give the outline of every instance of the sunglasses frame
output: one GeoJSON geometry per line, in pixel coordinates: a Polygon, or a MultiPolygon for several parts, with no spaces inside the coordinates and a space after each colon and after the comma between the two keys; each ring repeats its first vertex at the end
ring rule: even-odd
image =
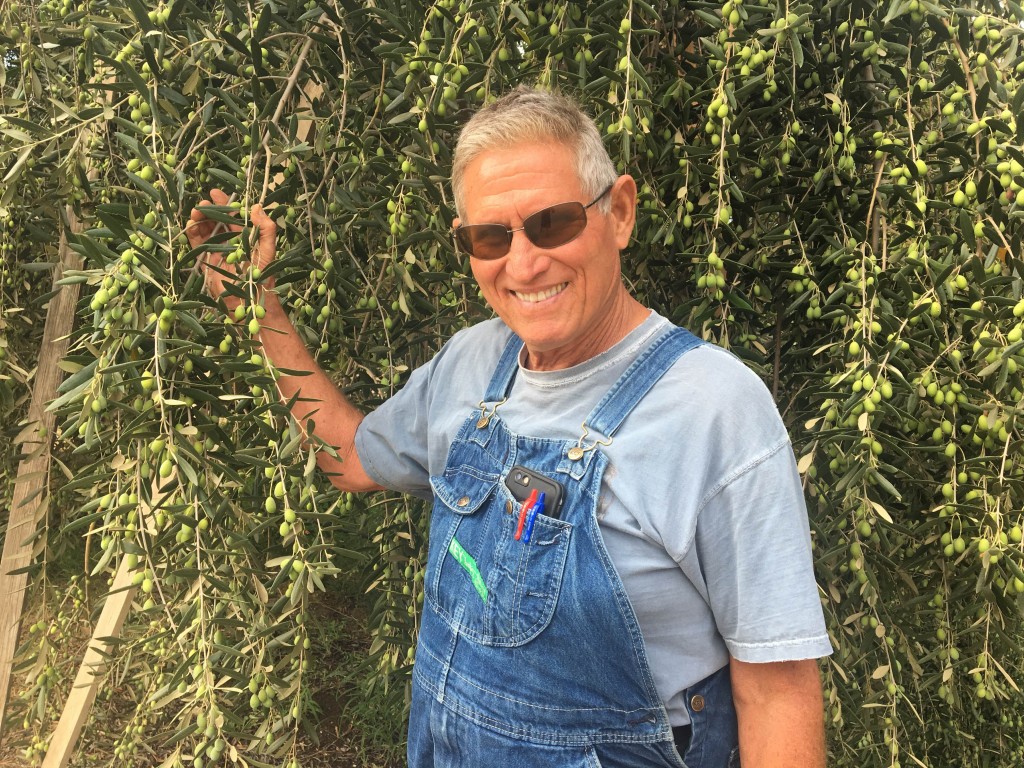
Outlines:
{"type": "Polygon", "coordinates": [[[578,238],[586,228],[588,221],[586,211],[593,206],[609,193],[614,186],[614,181],[589,203],[585,204],[576,201],[567,201],[548,206],[532,213],[523,220],[523,226],[516,228],[510,228],[502,224],[494,223],[483,223],[459,226],[453,230],[454,238],[458,250],[467,253],[470,257],[482,260],[494,260],[504,257],[510,250],[514,233],[522,231],[529,241],[536,247],[547,250],[556,248],[569,243],[578,238]],[[577,233],[563,241],[547,246],[536,243],[527,232],[528,222],[556,208],[572,204],[579,205],[582,218],[582,225],[577,233]],[[506,243],[505,250],[497,255],[489,256],[482,256],[474,254],[472,248],[466,246],[462,239],[466,231],[475,227],[490,227],[502,229],[506,236],[506,243]]]}

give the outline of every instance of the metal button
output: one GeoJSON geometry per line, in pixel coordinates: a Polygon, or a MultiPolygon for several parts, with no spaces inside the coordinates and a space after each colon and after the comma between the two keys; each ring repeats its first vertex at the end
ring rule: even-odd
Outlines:
{"type": "Polygon", "coordinates": [[[507,501],[505,506],[505,510],[506,514],[511,514],[513,510],[513,506],[511,501],[507,501]]]}
{"type": "Polygon", "coordinates": [[[577,461],[582,458],[584,454],[584,450],[578,446],[574,446],[568,450],[567,455],[569,459],[573,461],[577,461]]]}
{"type": "Polygon", "coordinates": [[[456,503],[458,507],[466,507],[470,503],[470,499],[468,496],[464,496],[458,499],[456,503]]]}
{"type": "Polygon", "coordinates": [[[692,697],[690,703],[691,707],[695,712],[699,712],[703,710],[705,706],[705,701],[703,696],[697,694],[692,697]]]}
{"type": "Polygon", "coordinates": [[[483,416],[477,421],[476,425],[477,429],[485,429],[489,424],[490,420],[490,416],[483,416]]]}

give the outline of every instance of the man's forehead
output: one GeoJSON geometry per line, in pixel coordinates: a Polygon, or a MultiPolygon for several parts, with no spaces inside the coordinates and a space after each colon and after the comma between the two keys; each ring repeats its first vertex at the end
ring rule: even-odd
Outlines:
{"type": "Polygon", "coordinates": [[[491,147],[481,151],[468,165],[466,174],[471,183],[501,186],[506,183],[515,185],[521,182],[531,186],[574,186],[578,181],[574,157],[569,147],[549,141],[541,142],[525,141],[508,145],[491,147]]]}
{"type": "Polygon", "coordinates": [[[563,155],[571,159],[574,153],[574,148],[570,143],[548,136],[543,135],[534,137],[528,136],[499,143],[493,143],[480,149],[473,162],[482,158],[506,153],[521,154],[554,155],[563,155]]]}

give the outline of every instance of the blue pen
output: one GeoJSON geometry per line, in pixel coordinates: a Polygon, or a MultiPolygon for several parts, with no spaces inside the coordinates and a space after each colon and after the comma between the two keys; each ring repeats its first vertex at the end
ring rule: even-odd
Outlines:
{"type": "Polygon", "coordinates": [[[546,494],[541,492],[537,501],[529,511],[527,516],[525,530],[522,537],[523,543],[529,543],[536,516],[544,510],[546,494]]]}

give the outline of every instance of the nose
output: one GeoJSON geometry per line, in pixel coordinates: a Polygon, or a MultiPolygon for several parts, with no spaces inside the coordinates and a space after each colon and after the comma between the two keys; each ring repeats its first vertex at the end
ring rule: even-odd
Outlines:
{"type": "Polygon", "coordinates": [[[506,256],[505,271],[513,280],[525,284],[531,281],[546,270],[550,264],[551,258],[547,250],[537,247],[526,237],[521,228],[513,229],[511,246],[506,256]]]}

